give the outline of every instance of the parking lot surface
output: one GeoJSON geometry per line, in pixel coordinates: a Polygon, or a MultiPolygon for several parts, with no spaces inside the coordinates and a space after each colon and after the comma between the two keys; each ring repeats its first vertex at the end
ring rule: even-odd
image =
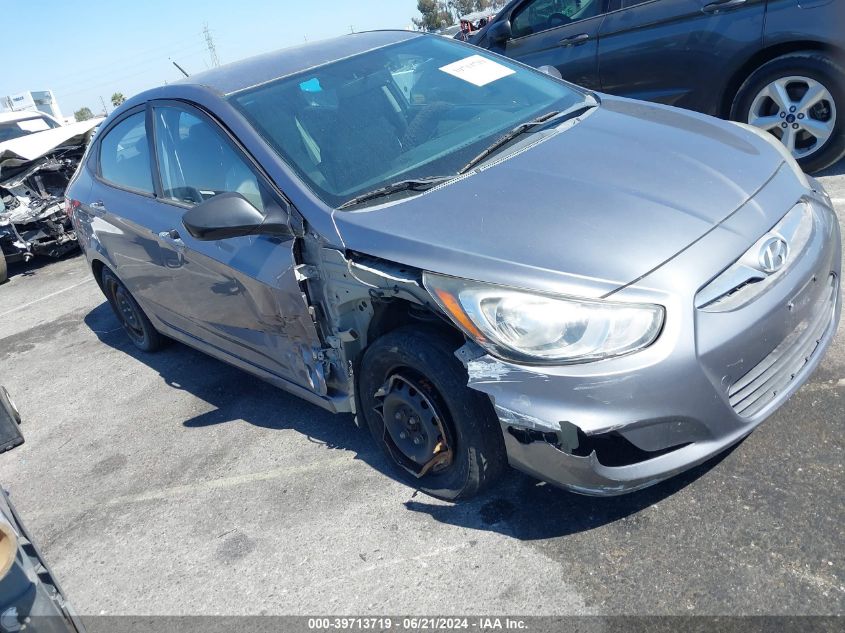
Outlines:
{"type": "MultiPolygon", "coordinates": [[[[178,343],[152,356],[138,352],[125,337],[80,255],[61,260],[11,266],[11,281],[0,289],[0,382],[8,388],[24,418],[25,445],[0,458],[0,482],[8,490],[75,607],[82,615],[117,614],[840,614],[845,612],[845,471],[845,338],[841,331],[811,381],[736,449],[682,476],[647,490],[620,498],[592,499],[561,491],[514,472],[484,497],[455,505],[437,501],[398,483],[366,431],[355,428],[349,416],[334,416],[178,343]]],[[[845,222],[845,161],[821,177],[845,222]]]]}

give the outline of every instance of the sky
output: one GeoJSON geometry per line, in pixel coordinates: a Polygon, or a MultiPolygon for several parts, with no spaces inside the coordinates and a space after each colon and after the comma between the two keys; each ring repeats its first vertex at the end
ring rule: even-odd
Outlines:
{"type": "Polygon", "coordinates": [[[20,26],[13,50],[6,56],[0,76],[0,97],[31,90],[52,90],[64,116],[71,117],[74,111],[86,105],[95,113],[102,112],[101,95],[111,112],[110,95],[121,91],[127,98],[141,91],[183,77],[170,60],[178,62],[189,74],[212,67],[202,30],[207,22],[221,64],[268,51],[356,31],[383,28],[407,28],[417,13],[415,0],[241,0],[222,2],[211,0],[146,0],[142,2],[117,2],[110,0],[52,0],[36,3],[31,0],[2,0],[3,24],[20,26]]]}

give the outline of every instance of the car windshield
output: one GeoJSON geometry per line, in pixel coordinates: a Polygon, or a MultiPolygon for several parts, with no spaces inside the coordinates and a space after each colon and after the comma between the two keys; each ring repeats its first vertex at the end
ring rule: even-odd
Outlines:
{"type": "Polygon", "coordinates": [[[366,192],[409,179],[454,176],[470,161],[504,133],[544,113],[567,110],[586,100],[586,93],[532,70],[479,50],[434,36],[423,36],[365,53],[234,94],[229,97],[270,144],[324,202],[335,208],[366,192]]]}
{"type": "Polygon", "coordinates": [[[0,122],[0,142],[7,141],[34,133],[58,127],[58,124],[45,117],[37,116],[5,122],[0,122]]]}

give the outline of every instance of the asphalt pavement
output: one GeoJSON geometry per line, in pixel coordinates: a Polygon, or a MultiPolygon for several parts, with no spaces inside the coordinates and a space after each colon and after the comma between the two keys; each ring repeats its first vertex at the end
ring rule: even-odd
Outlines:
{"type": "MultiPolygon", "coordinates": [[[[621,498],[595,499],[564,492],[513,471],[485,497],[456,505],[437,501],[394,480],[388,463],[365,431],[355,428],[349,416],[334,416],[178,343],[152,356],[137,352],[124,335],[80,255],[57,261],[11,266],[11,281],[0,288],[0,382],[7,386],[23,415],[26,444],[0,458],[0,477],[78,612],[84,615],[123,614],[845,614],[845,518],[843,458],[845,415],[845,339],[841,330],[816,375],[788,403],[734,450],[664,484],[621,498]]],[[[845,222],[845,161],[821,177],[845,222]]]]}

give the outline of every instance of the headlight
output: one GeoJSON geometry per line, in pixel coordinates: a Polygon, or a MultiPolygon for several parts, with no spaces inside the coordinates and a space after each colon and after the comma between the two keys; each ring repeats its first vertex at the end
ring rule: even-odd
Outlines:
{"type": "Polygon", "coordinates": [[[425,273],[423,279],[426,288],[439,305],[464,332],[493,355],[517,362],[552,364],[568,364],[588,362],[626,354],[647,347],[657,338],[663,325],[664,311],[663,306],[644,304],[630,304],[552,296],[429,273],[425,273]]]}

